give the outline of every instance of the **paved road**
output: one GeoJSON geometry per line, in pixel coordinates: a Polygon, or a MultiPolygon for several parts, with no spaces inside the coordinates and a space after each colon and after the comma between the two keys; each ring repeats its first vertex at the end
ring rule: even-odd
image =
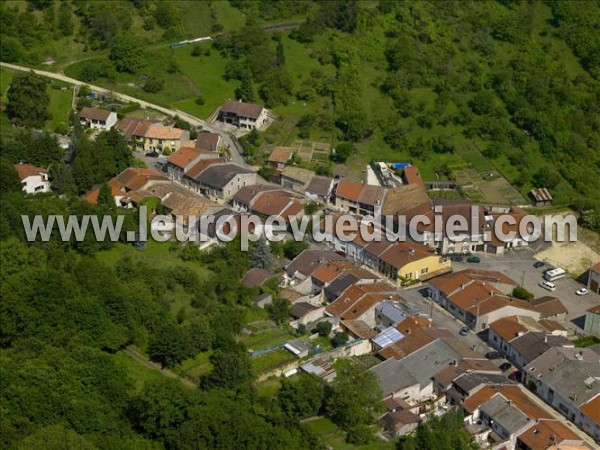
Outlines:
{"type": "Polygon", "coordinates": [[[223,140],[224,145],[230,149],[230,155],[233,162],[247,168],[247,164],[240,152],[241,148],[235,137],[217,124],[211,124],[204,120],[177,109],[170,109],[124,94],[108,89],[81,81],[67,76],[63,74],[50,72],[31,68],[23,66],[0,62],[0,66],[13,70],[26,71],[32,71],[38,75],[64,82],[77,86],[89,86],[91,90],[109,95],[122,101],[138,103],[143,108],[156,110],[168,116],[178,116],[188,122],[195,127],[199,127],[207,131],[220,134],[223,140]]]}

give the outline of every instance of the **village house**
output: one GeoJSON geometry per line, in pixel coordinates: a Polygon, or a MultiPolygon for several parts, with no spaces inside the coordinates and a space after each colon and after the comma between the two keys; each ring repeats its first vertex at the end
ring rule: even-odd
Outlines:
{"type": "Polygon", "coordinates": [[[255,184],[257,180],[257,174],[250,170],[232,163],[224,164],[213,164],[199,173],[194,179],[194,183],[195,189],[210,198],[218,200],[227,200],[237,193],[243,186],[255,184]]]}
{"type": "Polygon", "coordinates": [[[380,281],[375,283],[355,284],[349,287],[332,303],[327,306],[325,311],[327,315],[340,317],[343,320],[360,320],[372,327],[376,326],[375,313],[375,307],[384,300],[389,299],[399,299],[396,294],[395,289],[387,283],[380,281]]]}
{"type": "Polygon", "coordinates": [[[50,192],[50,183],[47,170],[30,164],[20,163],[13,165],[21,182],[22,190],[28,194],[33,194],[46,192],[50,192]]]}
{"type": "Polygon", "coordinates": [[[217,157],[220,152],[220,148],[222,139],[220,135],[216,133],[202,131],[198,133],[195,142],[195,149],[200,153],[217,154],[217,157]]]}
{"type": "Polygon", "coordinates": [[[324,204],[328,203],[330,199],[333,187],[333,180],[334,179],[320,176],[316,176],[311,179],[305,190],[305,196],[310,200],[320,202],[324,204]]]}
{"type": "Polygon", "coordinates": [[[303,301],[298,301],[291,306],[290,316],[294,319],[289,324],[292,328],[297,329],[301,325],[307,326],[315,322],[322,317],[323,317],[325,308],[324,306],[316,306],[310,303],[303,301]]]}
{"type": "Polygon", "coordinates": [[[143,136],[143,150],[147,152],[170,153],[176,152],[182,147],[184,142],[189,141],[190,132],[189,131],[169,126],[155,125],[147,128],[143,136]]]}
{"type": "Polygon", "coordinates": [[[200,154],[193,148],[183,147],[168,157],[166,165],[166,171],[169,178],[175,181],[181,182],[185,173],[187,172],[200,157],[200,154]]]}
{"type": "Polygon", "coordinates": [[[283,171],[286,165],[291,161],[294,151],[291,147],[275,147],[272,151],[269,157],[267,162],[269,166],[279,171],[283,171]]]}
{"type": "Polygon", "coordinates": [[[436,278],[431,281],[429,291],[432,300],[439,304],[471,328],[478,332],[487,328],[489,324],[503,317],[514,315],[530,316],[538,320],[541,314],[526,301],[510,297],[498,287],[515,286],[515,282],[501,273],[493,271],[465,270],[436,278]]]}
{"type": "MultiPolygon", "coordinates": [[[[167,181],[167,177],[154,169],[144,168],[135,168],[131,167],[126,169],[115,177],[108,181],[107,183],[111,190],[111,193],[115,201],[116,206],[126,208],[131,208],[137,203],[138,197],[136,193],[153,181],[167,181]]],[[[82,198],[91,204],[97,204],[100,187],[97,187],[82,198]]]]}
{"type": "MultiPolygon", "coordinates": [[[[213,165],[218,165],[226,163],[225,159],[221,158],[205,159],[200,156],[195,158],[193,162],[185,166],[182,180],[181,181],[184,185],[193,190],[199,191],[200,187],[196,179],[204,170],[213,165]]],[[[167,165],[167,171],[176,169],[170,169],[167,165]]],[[[183,162],[185,165],[185,158],[183,162]]]]}
{"type": "Polygon", "coordinates": [[[283,170],[281,174],[281,185],[286,188],[303,194],[305,192],[305,188],[315,175],[313,171],[310,170],[292,166],[286,166],[283,170]]]}
{"type": "Polygon", "coordinates": [[[391,358],[369,369],[376,375],[384,397],[401,398],[410,403],[415,402],[433,401],[437,398],[433,386],[433,380],[434,376],[456,361],[460,361],[465,356],[473,356],[473,352],[456,345],[450,339],[437,339],[420,348],[402,359],[391,358]]]}
{"type": "Polygon", "coordinates": [[[552,321],[538,321],[531,317],[514,315],[505,317],[491,323],[489,329],[488,342],[510,360],[514,360],[516,355],[514,353],[515,351],[512,346],[512,342],[530,332],[538,332],[545,333],[549,335],[566,337],[567,333],[563,327],[552,326],[552,321]]]}
{"type": "Polygon", "coordinates": [[[106,110],[89,107],[83,107],[79,114],[79,119],[82,126],[89,128],[107,131],[111,129],[117,122],[117,115],[115,112],[106,110]]]}
{"type": "Polygon", "coordinates": [[[271,216],[282,217],[287,224],[293,219],[299,219],[304,213],[304,205],[302,201],[297,198],[292,196],[285,192],[279,191],[272,192],[266,192],[257,199],[253,204],[250,211],[266,219],[271,216]]]}
{"type": "Polygon", "coordinates": [[[530,387],[537,395],[598,442],[600,438],[600,359],[599,354],[588,348],[577,348],[555,347],[550,349],[530,363],[524,368],[522,381],[524,385],[530,387]]]}
{"type": "Polygon", "coordinates": [[[593,448],[590,443],[584,440],[570,428],[565,424],[558,420],[550,419],[541,419],[535,421],[535,423],[524,432],[517,437],[515,448],[519,450],[537,450],[560,449],[570,449],[585,450],[593,448]]]}
{"type": "Polygon", "coordinates": [[[500,214],[496,213],[484,216],[489,229],[489,234],[490,240],[485,245],[485,251],[492,254],[502,254],[507,250],[513,250],[527,247],[529,243],[520,233],[521,222],[527,217],[527,212],[518,209],[512,208],[508,211],[500,214]],[[497,222],[501,217],[501,229],[503,236],[498,235],[495,230],[497,222]]]}
{"type": "Polygon", "coordinates": [[[273,273],[261,268],[253,268],[248,271],[244,277],[241,282],[244,287],[250,288],[262,286],[269,278],[273,277],[273,273]]]}
{"type": "Polygon", "coordinates": [[[258,185],[254,184],[243,187],[234,195],[232,202],[233,207],[238,211],[249,212],[254,204],[260,197],[263,193],[272,192],[280,192],[286,195],[288,195],[281,186],[264,184],[266,185],[258,185]]]}
{"type": "Polygon", "coordinates": [[[156,126],[161,126],[164,124],[159,120],[145,120],[136,118],[126,117],[117,124],[117,129],[124,135],[125,139],[133,143],[136,149],[140,150],[144,150],[144,137],[149,127],[156,126]]]}
{"type": "Polygon", "coordinates": [[[284,268],[282,282],[284,286],[297,286],[306,281],[310,292],[311,280],[311,275],[317,267],[327,262],[346,259],[344,257],[332,251],[307,249],[300,254],[284,268]]]}
{"type": "Polygon", "coordinates": [[[561,301],[557,297],[549,296],[545,296],[529,300],[531,306],[540,313],[540,319],[550,319],[564,321],[568,313],[567,309],[561,301]]]}
{"type": "Polygon", "coordinates": [[[385,191],[382,187],[369,185],[358,182],[354,182],[345,180],[340,180],[334,190],[334,206],[338,208],[341,212],[348,213],[352,213],[364,216],[369,215],[377,218],[381,213],[383,200],[385,191]]]}
{"type": "Polygon", "coordinates": [[[386,413],[378,422],[389,436],[393,438],[403,435],[409,434],[415,430],[422,421],[420,417],[412,412],[407,410],[400,409],[395,411],[386,413]]]}
{"type": "Polygon", "coordinates": [[[368,256],[377,261],[376,269],[382,274],[394,282],[399,286],[428,279],[451,271],[451,263],[449,259],[439,255],[433,250],[421,244],[405,242],[395,242],[388,246],[368,244],[365,248],[365,262],[368,256]],[[379,251],[382,247],[386,247],[380,254],[379,251]]]}
{"type": "Polygon", "coordinates": [[[268,117],[268,110],[261,105],[250,103],[246,103],[239,101],[226,101],[220,108],[217,114],[217,120],[233,125],[239,128],[250,129],[260,129],[267,123],[268,117]]]}

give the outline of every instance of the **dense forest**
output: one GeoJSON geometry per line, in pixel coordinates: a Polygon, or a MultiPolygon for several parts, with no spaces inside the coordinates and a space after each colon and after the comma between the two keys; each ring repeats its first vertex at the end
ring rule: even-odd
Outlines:
{"type": "Polygon", "coordinates": [[[556,205],[572,207],[583,214],[583,223],[597,230],[600,225],[600,186],[596,181],[600,175],[600,84],[600,7],[597,2],[535,2],[513,1],[479,2],[383,2],[337,1],[315,2],[244,1],[218,2],[205,2],[197,29],[186,23],[191,3],[142,0],[107,2],[28,1],[28,9],[11,2],[2,2],[2,61],[38,64],[62,42],[84,50],[67,72],[89,82],[122,86],[141,77],[144,81],[139,95],[157,101],[179,95],[171,86],[195,77],[187,66],[216,73],[223,80],[218,89],[203,85],[191,100],[190,112],[206,104],[218,104],[228,94],[247,101],[260,101],[285,115],[293,102],[300,101],[308,106],[296,121],[297,136],[326,135],[342,149],[331,164],[344,163],[359,150],[369,159],[391,155],[416,161],[424,172],[452,177],[456,167],[473,162],[451,157],[469,141],[524,195],[533,187],[546,187],[553,193],[556,205]],[[176,52],[165,49],[170,41],[197,36],[199,32],[214,35],[212,48],[189,47],[176,52]],[[269,33],[263,25],[290,21],[297,27],[288,33],[269,33]],[[297,64],[288,50],[297,45],[311,64],[297,64]],[[150,47],[164,57],[155,60],[148,57],[150,47]],[[243,23],[230,23],[235,12],[243,23]],[[183,59],[182,52],[192,55],[192,60],[183,59]],[[237,86],[233,91],[223,90],[223,86],[237,86]]]}

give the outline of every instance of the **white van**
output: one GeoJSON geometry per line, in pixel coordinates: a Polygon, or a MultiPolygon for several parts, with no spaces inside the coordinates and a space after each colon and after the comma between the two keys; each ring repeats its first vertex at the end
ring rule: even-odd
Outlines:
{"type": "Polygon", "coordinates": [[[539,286],[545,289],[550,291],[554,291],[556,289],[556,285],[550,281],[542,280],[539,284],[539,286]]]}

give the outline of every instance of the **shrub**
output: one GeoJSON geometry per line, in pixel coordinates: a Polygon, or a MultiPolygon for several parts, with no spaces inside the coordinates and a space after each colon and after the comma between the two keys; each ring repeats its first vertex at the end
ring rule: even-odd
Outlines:
{"type": "Polygon", "coordinates": [[[523,287],[518,286],[514,288],[512,293],[513,297],[518,298],[524,300],[529,300],[533,299],[534,295],[523,287]]]}

